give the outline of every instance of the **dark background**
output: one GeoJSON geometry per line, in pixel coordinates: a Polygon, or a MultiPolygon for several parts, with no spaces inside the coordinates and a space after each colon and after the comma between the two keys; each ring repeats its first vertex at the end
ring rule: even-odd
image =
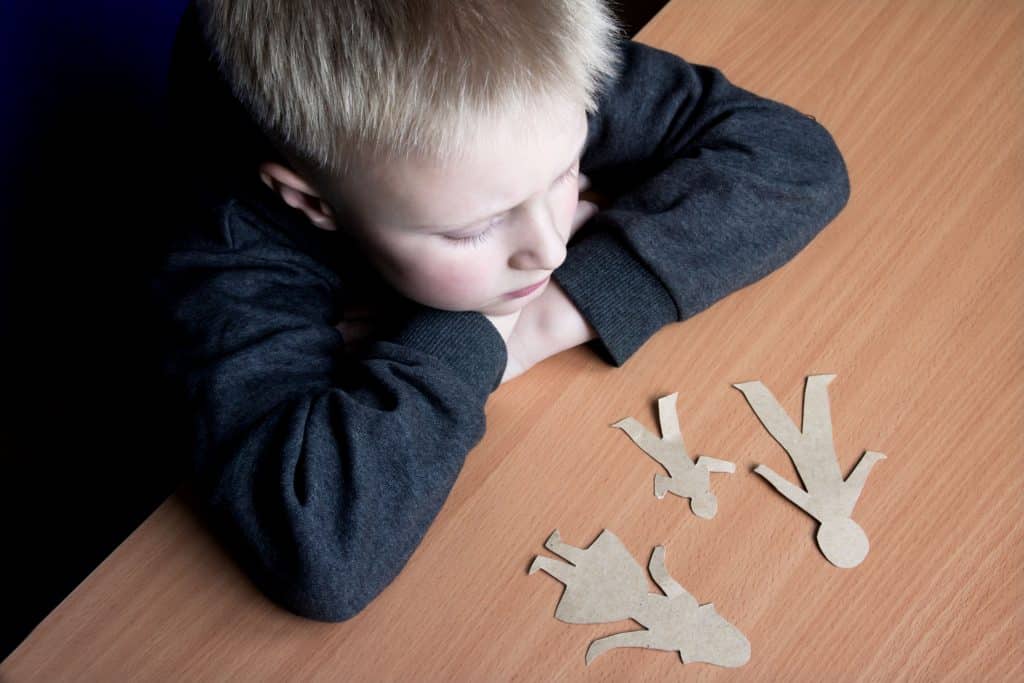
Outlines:
{"type": "MultiPolygon", "coordinates": [[[[167,162],[165,97],[167,68],[175,30],[187,0],[7,2],[0,3],[0,94],[0,148],[3,218],[0,239],[4,281],[0,329],[7,366],[2,379],[7,400],[2,488],[2,547],[6,572],[1,599],[0,660],[4,657],[178,486],[181,449],[157,371],[155,327],[146,282],[161,253],[184,184],[167,162]]],[[[615,9],[632,36],[666,3],[658,0],[620,1],[615,9]]]]}

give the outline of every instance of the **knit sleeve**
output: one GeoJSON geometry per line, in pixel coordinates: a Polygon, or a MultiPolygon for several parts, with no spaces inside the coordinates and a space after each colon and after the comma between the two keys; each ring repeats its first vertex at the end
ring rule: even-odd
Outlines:
{"type": "Polygon", "coordinates": [[[300,251],[265,242],[233,239],[240,217],[230,215],[224,244],[174,248],[154,278],[152,291],[167,327],[166,377],[181,390],[192,448],[190,454],[196,490],[210,522],[247,573],[273,599],[299,615],[336,622],[356,614],[394,579],[419,543],[446,498],[468,453],[485,431],[484,402],[500,381],[506,359],[503,340],[483,315],[412,307],[401,328],[357,358],[343,354],[343,338],[336,327],[337,275],[300,251]]]}
{"type": "Polygon", "coordinates": [[[609,206],[591,219],[554,276],[598,334],[600,346],[615,365],[621,365],[653,334],[667,324],[689,318],[734,291],[760,279],[792,258],[845,207],[850,191],[846,165],[830,133],[813,118],[783,104],[759,96],[731,84],[718,69],[688,63],[674,54],[631,41],[622,42],[620,75],[603,92],[596,113],[590,116],[588,140],[581,166],[596,191],[612,199],[609,206]]]}

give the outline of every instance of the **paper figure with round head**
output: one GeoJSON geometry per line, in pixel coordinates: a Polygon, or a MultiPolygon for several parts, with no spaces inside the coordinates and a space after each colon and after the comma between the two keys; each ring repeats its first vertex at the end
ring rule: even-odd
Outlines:
{"type": "Polygon", "coordinates": [[[869,552],[869,541],[863,529],[850,517],[873,465],[886,457],[880,452],[866,451],[845,481],[841,474],[834,447],[827,387],[836,375],[813,375],[806,378],[803,408],[802,430],[798,429],[775,398],[760,381],[735,384],[770,434],[788,453],[805,487],[801,489],[766,466],[760,465],[753,470],[768,481],[778,492],[820,522],[816,537],[820,549],[827,559],[837,567],[848,568],[860,564],[869,552]]]}

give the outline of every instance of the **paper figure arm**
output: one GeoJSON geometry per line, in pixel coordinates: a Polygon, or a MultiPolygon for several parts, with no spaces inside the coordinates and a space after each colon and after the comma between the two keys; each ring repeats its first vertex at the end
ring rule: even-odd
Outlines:
{"type": "Polygon", "coordinates": [[[652,553],[648,568],[652,578],[665,595],[670,598],[676,598],[684,595],[692,601],[696,607],[696,600],[676,581],[670,576],[665,565],[665,550],[664,546],[656,546],[652,553]]]}
{"type": "Polygon", "coordinates": [[[704,465],[709,472],[731,473],[735,473],[735,464],[731,462],[708,456],[701,456],[697,459],[696,466],[704,465]]]}
{"type": "Polygon", "coordinates": [[[847,516],[851,515],[854,507],[861,493],[871,469],[879,461],[885,459],[885,455],[879,452],[871,451],[866,451],[842,485],[840,497],[840,503],[847,516]]]}
{"type": "Polygon", "coordinates": [[[812,509],[815,507],[811,496],[804,490],[796,486],[786,479],[779,475],[767,466],[759,465],[753,470],[768,481],[776,490],[793,503],[815,518],[819,518],[812,509]]]}

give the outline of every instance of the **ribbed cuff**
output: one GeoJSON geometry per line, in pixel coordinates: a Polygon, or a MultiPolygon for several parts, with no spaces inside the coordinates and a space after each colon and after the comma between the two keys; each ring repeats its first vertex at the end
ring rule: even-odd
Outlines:
{"type": "Polygon", "coordinates": [[[552,275],[598,334],[600,344],[610,361],[619,367],[651,336],[665,325],[680,319],[678,310],[667,289],[629,250],[626,245],[608,230],[597,230],[569,248],[566,260],[552,275]]]}
{"type": "Polygon", "coordinates": [[[445,311],[413,304],[411,312],[400,329],[393,333],[387,341],[420,351],[436,358],[450,366],[456,374],[472,387],[481,389],[484,399],[499,386],[507,361],[507,353],[504,341],[495,327],[481,313],[445,311]]]}

